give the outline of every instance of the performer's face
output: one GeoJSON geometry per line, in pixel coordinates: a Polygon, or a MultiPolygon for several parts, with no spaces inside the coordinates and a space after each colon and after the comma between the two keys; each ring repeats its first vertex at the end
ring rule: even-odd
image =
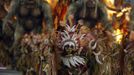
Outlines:
{"type": "Polygon", "coordinates": [[[34,3],[36,1],[34,0],[27,0],[28,3],[34,3]]]}
{"type": "Polygon", "coordinates": [[[0,3],[0,5],[9,4],[10,4],[11,0],[1,0],[0,3]]]}
{"type": "Polygon", "coordinates": [[[96,1],[94,0],[88,0],[86,4],[87,4],[87,7],[92,8],[94,8],[96,4],[96,1]]]}
{"type": "Polygon", "coordinates": [[[33,0],[27,0],[30,1],[35,1],[33,0]]]}

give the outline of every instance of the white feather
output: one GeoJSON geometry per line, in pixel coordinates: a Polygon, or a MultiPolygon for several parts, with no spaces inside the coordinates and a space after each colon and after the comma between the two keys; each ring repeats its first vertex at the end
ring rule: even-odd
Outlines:
{"type": "Polygon", "coordinates": [[[82,64],[84,63],[80,62],[80,61],[75,55],[73,58],[77,63],[82,64]]]}
{"type": "Polygon", "coordinates": [[[78,34],[73,34],[72,38],[71,39],[75,38],[77,35],[78,34]]]}
{"type": "Polygon", "coordinates": [[[74,62],[78,67],[79,65],[79,64],[76,60],[78,59],[74,57],[76,56],[72,57],[74,61],[74,62]]]}
{"type": "Polygon", "coordinates": [[[94,45],[93,47],[92,44],[95,40],[91,40],[89,43],[89,49],[90,47],[93,51],[96,47],[97,45],[97,41],[94,45]]]}
{"type": "Polygon", "coordinates": [[[69,32],[71,30],[70,26],[67,24],[66,23],[66,28],[69,32]]]}
{"type": "Polygon", "coordinates": [[[101,52],[100,50],[98,53],[93,52],[93,53],[95,56],[96,61],[100,64],[104,64],[99,60],[99,54],[100,56],[101,52]]]}
{"type": "Polygon", "coordinates": [[[84,60],[82,59],[83,60],[79,59],[82,57],[76,56],[74,57],[78,59],[76,61],[81,64],[84,65],[84,60]]]}
{"type": "Polygon", "coordinates": [[[71,65],[75,67],[76,67],[76,65],[72,57],[71,56],[69,60],[71,65]]]}
{"type": "Polygon", "coordinates": [[[68,58],[63,58],[62,56],[61,60],[62,59],[64,65],[65,65],[70,68],[71,68],[68,58]]]}
{"type": "Polygon", "coordinates": [[[63,32],[59,32],[61,33],[61,36],[62,34],[64,38],[67,39],[67,35],[63,32]]]}
{"type": "Polygon", "coordinates": [[[81,35],[80,40],[82,40],[86,34],[82,34],[84,35],[81,35]]]}
{"type": "Polygon", "coordinates": [[[99,57],[97,56],[95,56],[96,60],[99,64],[103,64],[99,59],[99,57]]]}
{"type": "Polygon", "coordinates": [[[77,29],[75,29],[76,25],[75,25],[71,28],[71,32],[73,32],[77,29]]]}
{"type": "Polygon", "coordinates": [[[97,41],[91,49],[94,50],[96,47],[97,45],[97,41]]]}
{"type": "Polygon", "coordinates": [[[79,56],[77,56],[79,60],[81,60],[85,65],[85,60],[79,56]]]}
{"type": "Polygon", "coordinates": [[[68,32],[64,30],[65,35],[66,33],[67,39],[70,39],[70,36],[68,32]]]}

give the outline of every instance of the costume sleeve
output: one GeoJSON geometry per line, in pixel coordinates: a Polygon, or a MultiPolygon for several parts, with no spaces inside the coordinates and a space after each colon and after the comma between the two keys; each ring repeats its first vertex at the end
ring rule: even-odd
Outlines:
{"type": "Polygon", "coordinates": [[[3,28],[2,26],[3,31],[6,31],[8,21],[12,19],[13,19],[13,18],[15,15],[17,11],[17,9],[19,6],[19,0],[13,0],[11,3],[8,13],[3,20],[3,28]]]}
{"type": "Polygon", "coordinates": [[[72,15],[74,16],[80,6],[80,4],[78,3],[72,3],[69,7],[67,11],[66,19],[69,19],[69,16],[72,15]]]}
{"type": "Polygon", "coordinates": [[[52,13],[50,5],[46,2],[43,2],[42,5],[43,14],[47,28],[47,30],[51,31],[53,28],[53,24],[52,13]]]}
{"type": "Polygon", "coordinates": [[[14,17],[17,11],[17,9],[19,5],[19,1],[15,0],[13,0],[11,3],[8,14],[7,15],[4,20],[6,21],[7,20],[13,18],[13,15],[14,17]]]}

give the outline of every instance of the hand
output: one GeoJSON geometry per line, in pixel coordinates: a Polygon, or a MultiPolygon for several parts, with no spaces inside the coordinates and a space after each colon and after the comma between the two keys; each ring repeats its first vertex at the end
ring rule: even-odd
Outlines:
{"type": "Polygon", "coordinates": [[[129,40],[132,41],[134,41],[134,31],[131,31],[129,36],[129,40]]]}
{"type": "Polygon", "coordinates": [[[11,21],[7,21],[9,22],[3,24],[3,26],[2,30],[3,34],[10,36],[13,34],[13,31],[11,27],[12,24],[11,21]]]}
{"type": "Polygon", "coordinates": [[[79,20],[78,21],[79,26],[80,25],[84,25],[84,21],[81,19],[79,20]]]}

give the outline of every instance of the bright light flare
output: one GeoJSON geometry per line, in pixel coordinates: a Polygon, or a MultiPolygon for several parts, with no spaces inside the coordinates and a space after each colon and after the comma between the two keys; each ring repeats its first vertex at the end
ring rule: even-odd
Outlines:
{"type": "Polygon", "coordinates": [[[121,12],[117,13],[116,17],[121,17],[125,12],[125,17],[127,21],[130,21],[130,14],[132,7],[126,7],[122,9],[121,12]]]}
{"type": "Polygon", "coordinates": [[[117,9],[116,6],[114,5],[115,0],[103,0],[103,1],[106,4],[107,7],[105,8],[106,9],[107,15],[109,21],[110,20],[111,21],[114,14],[117,14],[116,17],[121,17],[122,15],[124,15],[124,12],[126,14],[126,18],[129,21],[131,19],[129,18],[129,14],[130,14],[132,8],[131,6],[126,6],[126,7],[123,7],[119,13],[119,11],[111,10],[111,9],[117,9]],[[111,8],[110,10],[109,8],[111,8]],[[108,7],[110,7],[108,8],[108,7]]]}
{"type": "Polygon", "coordinates": [[[56,5],[58,1],[59,0],[47,0],[47,1],[50,5],[53,9],[56,5]]]}
{"type": "Polygon", "coordinates": [[[116,1],[114,0],[103,0],[103,1],[108,7],[115,8],[114,2],[116,1]]]}
{"type": "MultiPolygon", "coordinates": [[[[109,8],[115,9],[115,5],[114,4],[115,0],[103,0],[104,4],[106,4],[106,6],[111,7],[109,8]]],[[[110,20],[111,22],[113,15],[114,13],[115,15],[116,11],[110,10],[110,9],[106,7],[105,9],[106,9],[108,20],[110,20]]]]}
{"type": "Polygon", "coordinates": [[[111,21],[114,14],[116,14],[116,11],[110,10],[107,8],[106,9],[108,21],[109,19],[111,21]]]}
{"type": "Polygon", "coordinates": [[[123,38],[123,33],[120,29],[116,29],[115,31],[114,29],[114,34],[116,42],[116,43],[120,44],[123,38]]]}

